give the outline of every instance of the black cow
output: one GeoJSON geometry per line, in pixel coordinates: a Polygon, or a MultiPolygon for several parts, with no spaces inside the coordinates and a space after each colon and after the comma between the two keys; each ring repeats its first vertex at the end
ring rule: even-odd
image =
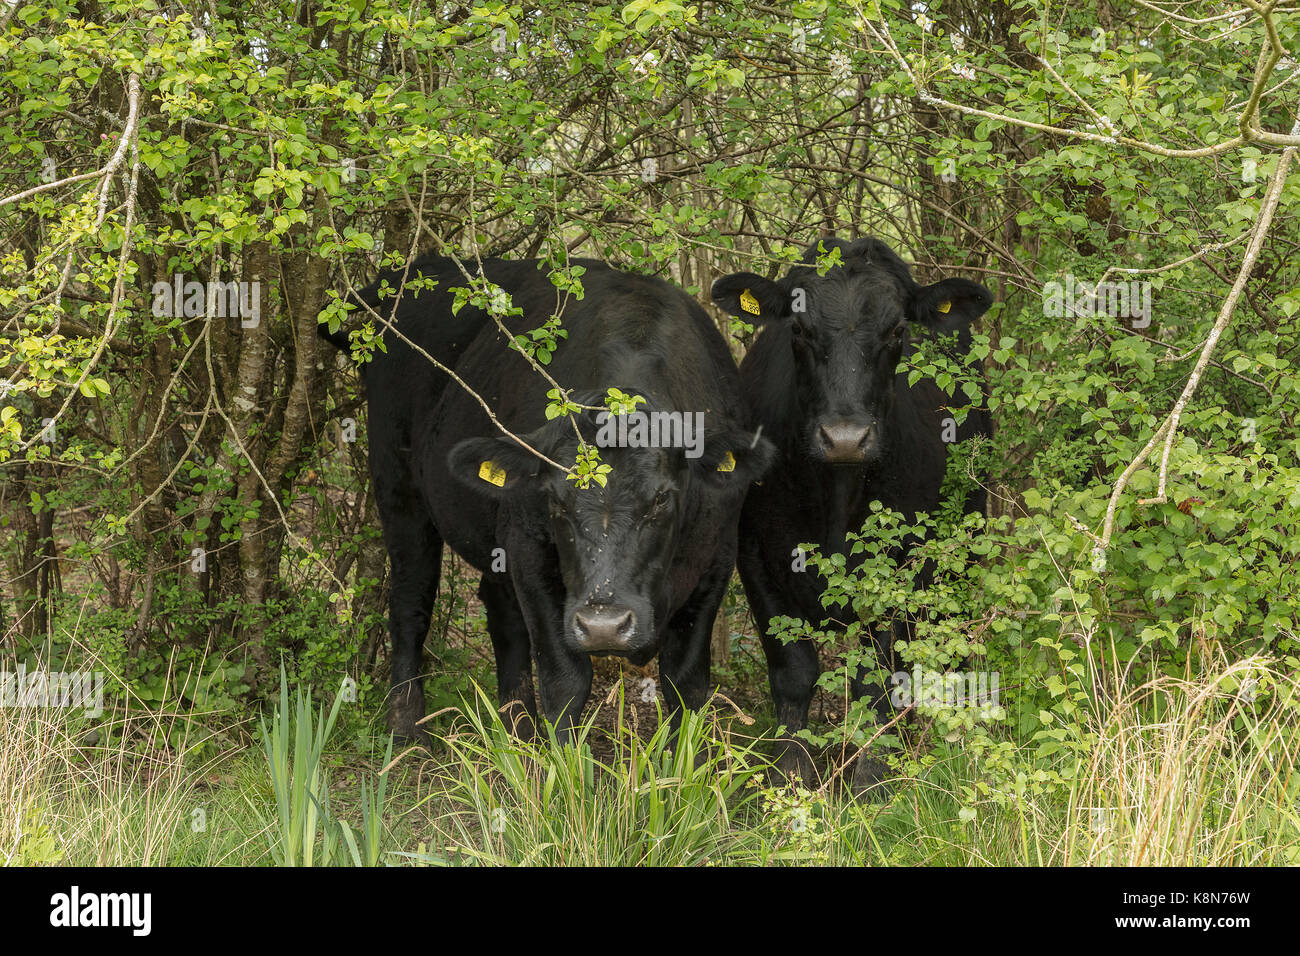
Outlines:
{"type": "MultiPolygon", "coordinates": [[[[853,241],[821,240],[827,252],[838,246],[843,263],[818,276],[816,242],[782,280],[771,281],[747,272],[721,277],[712,288],[713,301],[732,314],[764,326],[741,365],[742,386],[754,420],[778,446],[778,461],[747,498],[741,518],[739,571],[763,641],[777,718],[792,734],[806,725],[809,703],[820,671],[816,647],[806,639],[786,645],[768,635],[769,620],[779,615],[820,623],[828,615],[820,600],[826,583],[811,572],[800,573],[792,556],[802,542],[816,543],[824,554],[844,550],[846,532],[860,530],[872,500],[909,515],[938,506],[947,457],[944,429],[946,395],[929,379],[909,387],[906,373],[895,371],[915,332],[957,332],[960,353],[969,351],[971,322],[988,310],[993,298],[985,287],[965,279],[948,279],[922,288],[914,282],[907,267],[885,243],[871,238],[853,241]]],[[[804,748],[790,736],[777,763],[784,773],[813,780],[812,764],[804,748]]],[[[956,433],[957,440],[991,431],[987,414],[973,410],[956,433]]],[[[862,759],[854,769],[859,787],[871,782],[880,767],[862,759]]],[[[892,635],[877,634],[879,661],[891,661],[892,635]]],[[[969,496],[967,511],[983,511],[983,490],[969,496]]],[[[858,682],[853,689],[858,696],[881,693],[858,682]]],[[[876,699],[877,710],[883,717],[885,701],[876,699]]]]}
{"type": "MultiPolygon", "coordinates": [[[[490,317],[468,304],[453,318],[451,289],[469,285],[455,263],[431,257],[413,264],[412,272],[437,281],[435,289],[405,293],[385,346],[363,370],[369,405],[371,472],[393,574],[389,624],[393,648],[389,722],[400,736],[413,737],[424,711],[420,658],[437,592],[443,541],[482,573],[479,589],[494,646],[500,702],[523,733],[531,733],[536,712],[531,669],[536,664],[542,712],[565,735],[590,694],[592,654],[616,654],[642,664],[658,653],[665,696],[676,721],[681,706],[700,707],[707,694],[710,631],[734,564],[737,522],[745,490],[772,459],[772,445],[748,430],[736,366],[720,333],[698,304],[664,280],[616,271],[597,261],[581,260],[585,298],[565,301],[561,321],[566,332],[547,369],[579,404],[600,405],[611,386],[646,399],[638,413],[702,413],[703,433],[695,447],[630,447],[649,436],[630,430],[624,446],[599,447],[601,460],[612,467],[605,484],[582,488],[533,452],[570,467],[578,454],[575,420],[588,444],[614,434],[600,412],[546,420],[549,384],[515,351],[490,317]],[[437,370],[420,349],[451,368],[490,408],[500,423],[533,450],[502,434],[474,395],[437,370]]],[[[535,261],[486,260],[482,272],[510,294],[523,313],[506,321],[513,335],[540,327],[564,298],[535,261]]],[[[378,305],[377,282],[360,297],[378,305]]],[[[664,431],[661,438],[687,443],[686,434],[664,431]]]]}

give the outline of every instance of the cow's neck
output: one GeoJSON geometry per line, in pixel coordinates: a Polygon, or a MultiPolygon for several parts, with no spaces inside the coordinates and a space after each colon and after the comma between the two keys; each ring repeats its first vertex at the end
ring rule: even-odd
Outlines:
{"type": "MultiPolygon", "coordinates": [[[[859,469],[827,465],[823,466],[829,473],[823,484],[823,501],[827,518],[825,545],[829,550],[847,554],[847,533],[851,530],[856,530],[854,516],[864,510],[859,501],[864,487],[863,474],[859,469]]],[[[861,517],[857,517],[856,525],[860,526],[861,517]]]]}
{"type": "Polygon", "coordinates": [[[886,492],[884,470],[893,455],[897,455],[904,444],[896,433],[897,423],[888,417],[882,435],[883,446],[877,464],[869,467],[832,465],[804,459],[805,465],[795,477],[794,485],[803,494],[815,489],[815,494],[809,496],[809,502],[815,513],[823,516],[821,543],[828,552],[848,553],[847,534],[859,532],[873,501],[890,495],[886,492]]]}
{"type": "Polygon", "coordinates": [[[810,460],[800,451],[797,466],[786,473],[785,492],[801,501],[809,537],[803,540],[817,540],[826,553],[847,551],[847,532],[858,532],[867,512],[872,498],[872,474],[860,467],[831,465],[810,460]]]}

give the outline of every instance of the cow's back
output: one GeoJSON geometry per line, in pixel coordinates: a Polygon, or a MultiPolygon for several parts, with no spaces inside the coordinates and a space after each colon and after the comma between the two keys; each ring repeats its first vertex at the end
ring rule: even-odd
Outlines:
{"type": "Polygon", "coordinates": [[[488,321],[484,312],[464,308],[459,315],[452,315],[453,294],[449,290],[459,283],[452,281],[454,264],[448,259],[431,258],[414,262],[405,276],[408,281],[421,276],[438,280],[437,286],[416,291],[408,286],[400,295],[386,294],[381,300],[380,291],[384,281],[395,291],[404,279],[403,270],[387,270],[356,296],[369,307],[355,313],[372,322],[382,335],[383,344],[362,367],[369,410],[371,469],[374,474],[405,472],[405,460],[412,443],[412,428],[419,409],[433,410],[451,379],[435,363],[452,370],[488,321]],[[370,309],[389,321],[376,320],[370,309]]]}
{"type": "MultiPolygon", "coordinates": [[[[712,419],[742,424],[747,417],[734,362],[720,332],[700,306],[669,283],[653,277],[621,272],[595,260],[572,260],[585,267],[583,300],[567,299],[560,316],[565,333],[545,371],[567,390],[602,392],[611,386],[642,394],[658,408],[704,412],[706,428],[712,419]]],[[[448,473],[448,451],[463,439],[502,435],[483,405],[488,405],[499,424],[517,436],[544,426],[551,385],[510,344],[495,323],[488,320],[462,355],[456,367],[467,388],[446,388],[427,424],[417,423],[413,440],[418,482],[430,496],[428,502],[449,545],[479,568],[490,562],[494,528],[498,518],[498,505],[466,490],[448,473]]],[[[508,291],[523,314],[504,321],[512,336],[540,327],[564,301],[546,274],[532,262],[508,263],[486,261],[485,275],[508,291]]],[[[696,515],[705,532],[727,510],[719,507],[716,513],[696,515]]],[[[705,565],[712,549],[701,547],[699,555],[687,555],[687,563],[705,565]]],[[[682,568],[683,587],[698,568],[682,568]]]]}

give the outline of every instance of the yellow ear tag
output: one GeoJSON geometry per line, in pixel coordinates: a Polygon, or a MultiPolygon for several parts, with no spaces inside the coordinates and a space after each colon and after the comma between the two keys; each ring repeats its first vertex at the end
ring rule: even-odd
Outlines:
{"type": "Polygon", "coordinates": [[[740,304],[742,309],[746,312],[750,314],[756,315],[760,314],[760,306],[758,301],[749,289],[745,289],[740,296],[740,304]]]}
{"type": "Polygon", "coordinates": [[[718,465],[716,469],[719,472],[734,472],[736,465],[736,461],[731,451],[727,451],[723,460],[718,465]]]}
{"type": "Polygon", "coordinates": [[[498,466],[492,460],[486,460],[481,463],[478,473],[479,478],[498,487],[504,487],[507,475],[505,469],[498,466]]]}
{"type": "Polygon", "coordinates": [[[944,301],[937,306],[937,310],[941,313],[949,313],[951,308],[951,301],[944,301]]]}

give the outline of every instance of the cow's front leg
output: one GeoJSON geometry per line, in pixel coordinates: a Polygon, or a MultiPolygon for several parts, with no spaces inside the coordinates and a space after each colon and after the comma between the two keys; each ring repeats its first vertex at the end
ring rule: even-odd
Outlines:
{"type": "Polygon", "coordinates": [[[511,582],[505,574],[484,571],[478,591],[487,613],[488,627],[495,653],[498,696],[503,722],[519,737],[530,740],[534,735],[537,712],[533,687],[532,662],[528,629],[511,582]]]}
{"type": "Polygon", "coordinates": [[[572,730],[590,694],[593,672],[590,656],[576,648],[564,629],[565,590],[558,572],[558,563],[553,550],[535,546],[531,549],[513,548],[514,553],[537,555],[536,559],[525,564],[517,563],[513,566],[512,579],[519,609],[527,630],[537,675],[537,689],[542,715],[554,726],[558,741],[571,742],[572,730]]]}
{"type": "Polygon", "coordinates": [[[680,728],[684,707],[699,711],[706,702],[709,691],[710,651],[713,625],[725,595],[734,559],[729,554],[716,562],[714,567],[700,581],[686,602],[670,619],[660,657],[660,673],[664,697],[669,709],[670,725],[675,735],[680,728]]]}
{"type": "Polygon", "coordinates": [[[813,785],[818,778],[807,744],[796,735],[806,727],[810,705],[820,672],[820,661],[816,644],[806,637],[787,644],[769,633],[771,619],[778,616],[800,617],[798,612],[783,608],[772,597],[774,590],[747,576],[742,565],[742,576],[767,663],[769,680],[777,723],[785,727],[785,732],[778,742],[776,767],[779,774],[788,781],[798,777],[807,785],[813,785]]]}
{"type": "MultiPolygon", "coordinates": [[[[889,791],[885,783],[889,774],[887,763],[869,752],[864,752],[857,756],[853,769],[852,788],[856,795],[887,796],[889,791]]],[[[891,697],[890,687],[875,681],[867,681],[855,673],[850,684],[854,700],[865,700],[874,714],[877,728],[883,727],[895,718],[896,714],[891,697]]],[[[878,667],[895,674],[902,665],[893,657],[893,642],[913,639],[908,625],[900,619],[895,621],[891,627],[879,630],[874,636],[863,636],[862,643],[874,642],[878,667]]]]}
{"type": "Polygon", "coordinates": [[[817,782],[817,773],[807,744],[796,735],[807,726],[809,708],[820,671],[820,665],[817,647],[811,639],[803,638],[787,644],[768,634],[769,618],[756,616],[762,635],[762,645],[768,666],[769,680],[778,724],[786,727],[777,754],[777,770],[788,780],[798,777],[809,787],[817,782]]]}
{"type": "Polygon", "coordinates": [[[593,676],[593,670],[590,658],[587,654],[569,650],[557,640],[545,639],[534,646],[534,659],[536,664],[542,713],[554,728],[559,743],[570,743],[573,739],[573,729],[590,694],[593,676]]]}
{"type": "Polygon", "coordinates": [[[431,521],[414,511],[400,518],[389,514],[384,517],[384,535],[392,566],[389,612],[389,629],[391,637],[391,680],[388,700],[390,727],[399,740],[427,744],[429,733],[420,723],[425,714],[422,674],[422,653],[438,591],[442,542],[431,521]]]}

